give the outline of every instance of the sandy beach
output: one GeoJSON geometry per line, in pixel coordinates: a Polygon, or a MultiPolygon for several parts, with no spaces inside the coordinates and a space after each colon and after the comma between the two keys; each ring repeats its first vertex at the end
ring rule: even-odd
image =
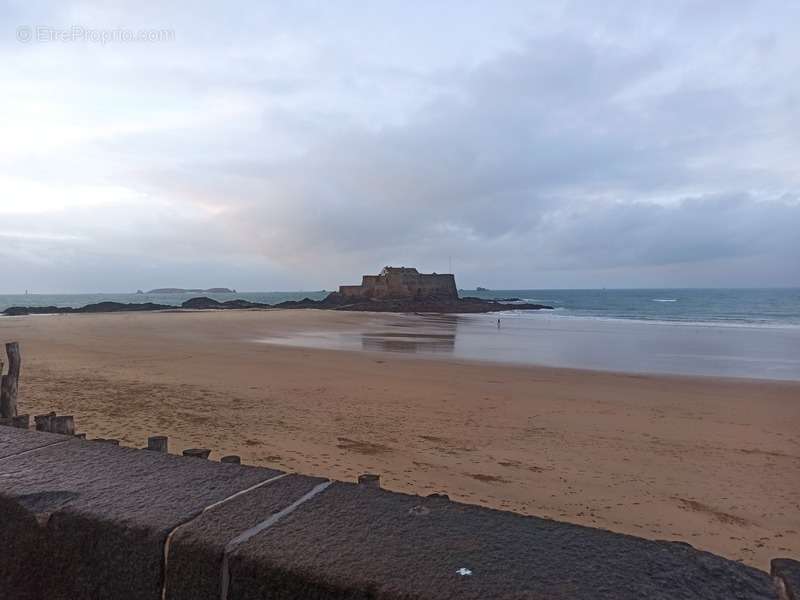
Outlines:
{"type": "Polygon", "coordinates": [[[172,453],[187,447],[209,447],[213,457],[240,453],[244,462],[348,480],[363,472],[380,472],[384,488],[420,494],[447,493],[454,499],[658,539],[678,540],[765,569],[772,557],[800,555],[800,382],[611,373],[424,357],[387,352],[334,350],[263,343],[265,339],[291,338],[307,331],[353,331],[389,316],[309,311],[235,311],[227,312],[43,316],[0,318],[0,340],[21,342],[24,362],[20,391],[20,411],[32,414],[50,411],[75,415],[77,428],[92,437],[115,437],[126,445],[143,446],[148,435],[168,434],[172,453]]]}

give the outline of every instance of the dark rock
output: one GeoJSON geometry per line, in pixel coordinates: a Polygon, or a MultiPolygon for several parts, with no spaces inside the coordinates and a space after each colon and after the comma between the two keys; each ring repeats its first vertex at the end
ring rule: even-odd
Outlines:
{"type": "Polygon", "coordinates": [[[2,313],[7,316],[20,316],[34,314],[56,314],[70,312],[74,310],[70,307],[57,307],[53,306],[39,307],[25,307],[16,306],[7,308],[2,313]]]}
{"type": "Polygon", "coordinates": [[[222,303],[225,308],[233,309],[237,309],[270,308],[271,305],[264,303],[253,302],[241,299],[232,300],[226,301],[222,303]]]}
{"type": "Polygon", "coordinates": [[[174,309],[174,306],[151,303],[123,303],[108,301],[86,305],[79,308],[50,306],[44,307],[11,307],[2,312],[7,316],[16,316],[36,314],[58,314],[81,313],[103,313],[137,311],[153,311],[174,309]]]}
{"type": "Polygon", "coordinates": [[[293,309],[318,308],[326,308],[331,306],[332,302],[327,302],[328,298],[318,301],[306,297],[298,301],[285,301],[274,305],[274,308],[293,309]]]}
{"type": "Polygon", "coordinates": [[[222,308],[222,303],[213,299],[206,297],[196,297],[198,298],[193,298],[186,301],[181,304],[181,308],[188,309],[217,309],[222,308]]]}
{"type": "Polygon", "coordinates": [[[270,308],[269,304],[253,302],[241,299],[236,299],[222,302],[206,297],[193,298],[182,303],[181,308],[198,310],[215,309],[255,309],[270,308]]]}
{"type": "Polygon", "coordinates": [[[165,305],[147,302],[148,303],[123,303],[107,301],[93,304],[90,304],[80,308],[72,310],[72,312],[83,313],[95,313],[149,311],[153,311],[174,309],[176,307],[169,305],[165,305]]]}
{"type": "Polygon", "coordinates": [[[377,298],[368,299],[344,296],[336,292],[332,292],[325,299],[317,301],[308,298],[298,301],[287,301],[274,305],[274,308],[293,309],[305,308],[330,309],[346,311],[416,313],[481,313],[511,310],[530,310],[550,309],[554,307],[538,304],[505,304],[501,302],[471,297],[453,299],[449,297],[437,297],[433,296],[418,298],[377,298]]]}

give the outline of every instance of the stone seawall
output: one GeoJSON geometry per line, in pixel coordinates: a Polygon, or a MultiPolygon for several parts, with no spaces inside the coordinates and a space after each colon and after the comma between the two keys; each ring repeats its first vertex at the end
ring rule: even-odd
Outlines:
{"type": "Polygon", "coordinates": [[[170,600],[331,599],[635,599],[800,599],[800,563],[787,559],[774,560],[773,575],[679,543],[648,540],[580,526],[452,502],[443,497],[421,497],[384,491],[369,477],[357,485],[272,470],[122,447],[30,430],[0,427],[0,597],[5,600],[72,599],[170,600]]]}

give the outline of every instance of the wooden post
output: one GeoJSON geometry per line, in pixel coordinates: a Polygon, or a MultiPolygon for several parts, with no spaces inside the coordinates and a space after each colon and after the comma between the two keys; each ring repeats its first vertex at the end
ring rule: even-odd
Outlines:
{"type": "Polygon", "coordinates": [[[209,456],[211,451],[210,449],[196,448],[191,448],[183,450],[183,456],[201,458],[206,460],[209,456]]]}
{"type": "Polygon", "coordinates": [[[358,486],[380,488],[380,475],[376,474],[362,474],[358,476],[358,486]]]}
{"type": "Polygon", "coordinates": [[[12,418],[12,426],[18,428],[25,429],[29,429],[30,425],[30,414],[25,414],[23,415],[18,415],[12,418]]]}
{"type": "Polygon", "coordinates": [[[104,443],[112,445],[119,446],[120,443],[118,439],[108,438],[95,438],[89,441],[91,441],[99,442],[100,443],[104,443]]]}
{"type": "Polygon", "coordinates": [[[224,463],[241,464],[241,460],[240,456],[236,455],[226,455],[228,456],[223,456],[220,460],[220,462],[224,463]]]}
{"type": "Polygon", "coordinates": [[[148,442],[147,449],[150,450],[166,453],[168,452],[168,440],[167,436],[148,436],[148,442]]]}
{"type": "Polygon", "coordinates": [[[35,425],[37,431],[50,432],[52,431],[52,421],[56,414],[55,412],[51,412],[43,415],[38,415],[34,416],[35,425]]]}
{"type": "Polygon", "coordinates": [[[52,418],[51,425],[51,429],[52,433],[67,435],[74,435],[75,431],[74,424],[74,416],[56,416],[52,418]]]}
{"type": "Polygon", "coordinates": [[[9,362],[9,369],[8,374],[2,377],[2,382],[0,385],[0,417],[9,418],[17,416],[17,401],[18,383],[21,367],[21,357],[18,342],[11,342],[6,344],[6,350],[9,362]]]}

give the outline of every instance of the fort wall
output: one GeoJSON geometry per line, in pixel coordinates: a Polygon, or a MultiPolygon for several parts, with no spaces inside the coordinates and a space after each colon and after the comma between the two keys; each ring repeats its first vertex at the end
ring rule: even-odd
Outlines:
{"type": "Polygon", "coordinates": [[[351,298],[368,299],[397,298],[445,298],[458,299],[458,294],[453,274],[427,274],[419,273],[416,268],[396,267],[385,267],[379,275],[363,275],[361,285],[348,285],[340,286],[339,293],[343,296],[351,298]]]}

